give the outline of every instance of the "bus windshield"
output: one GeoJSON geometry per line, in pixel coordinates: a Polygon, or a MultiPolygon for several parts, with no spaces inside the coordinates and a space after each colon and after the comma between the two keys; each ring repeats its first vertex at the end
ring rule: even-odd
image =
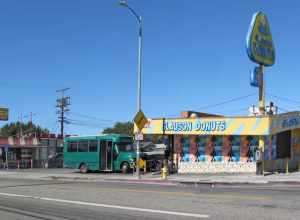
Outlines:
{"type": "Polygon", "coordinates": [[[124,152],[130,152],[134,150],[133,147],[132,143],[120,142],[118,143],[116,143],[116,147],[117,147],[119,151],[124,152]]]}

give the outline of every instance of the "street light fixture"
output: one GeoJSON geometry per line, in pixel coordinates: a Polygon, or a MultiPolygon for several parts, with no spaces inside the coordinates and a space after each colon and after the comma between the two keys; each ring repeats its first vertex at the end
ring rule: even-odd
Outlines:
{"type": "Polygon", "coordinates": [[[123,0],[120,0],[119,3],[121,6],[127,6],[127,1],[123,0]]]}
{"type": "MultiPolygon", "coordinates": [[[[129,9],[131,13],[135,16],[137,20],[139,25],[138,42],[138,68],[137,75],[138,73],[137,80],[137,112],[140,112],[141,110],[141,62],[142,50],[141,52],[142,46],[142,17],[137,14],[128,4],[126,0],[120,0],[119,3],[120,5],[129,9]]],[[[140,152],[140,140],[137,140],[137,144],[136,154],[137,152],[136,161],[136,168],[137,166],[136,173],[139,180],[141,178],[139,166],[140,152]]],[[[140,131],[138,128],[138,133],[140,133],[140,131]]]]}

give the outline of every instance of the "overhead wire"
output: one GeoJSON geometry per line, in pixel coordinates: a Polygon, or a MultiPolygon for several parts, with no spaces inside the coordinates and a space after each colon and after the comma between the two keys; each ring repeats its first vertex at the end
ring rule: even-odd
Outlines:
{"type": "Polygon", "coordinates": [[[284,111],[285,112],[289,112],[291,110],[280,107],[277,106],[278,109],[284,111]]]}
{"type": "Polygon", "coordinates": [[[245,108],[234,109],[236,110],[225,111],[226,114],[231,114],[243,112],[247,112],[249,109],[249,107],[243,107],[245,108]]]}
{"type": "MultiPolygon", "coordinates": [[[[298,100],[297,100],[290,98],[282,96],[276,95],[272,93],[268,92],[265,93],[271,97],[275,98],[279,100],[291,103],[295,104],[293,105],[297,104],[297,106],[293,106],[292,108],[299,108],[300,106],[299,107],[300,101],[298,100]]],[[[293,111],[293,110],[285,108],[286,107],[280,107],[277,103],[277,108],[283,112],[283,113],[293,111]]]]}
{"type": "Polygon", "coordinates": [[[300,104],[300,101],[285,97],[276,95],[268,92],[265,93],[270,96],[284,101],[291,102],[295,103],[300,104]]]}
{"type": "Polygon", "coordinates": [[[97,127],[101,128],[109,126],[107,125],[109,124],[97,123],[92,122],[88,121],[85,121],[74,119],[66,119],[68,120],[68,124],[78,125],[85,126],[97,127]]]}
{"type": "MultiPolygon", "coordinates": [[[[204,106],[203,106],[199,108],[196,108],[202,111],[203,109],[207,109],[216,107],[218,106],[227,104],[233,102],[248,98],[249,97],[256,95],[258,94],[256,93],[251,93],[243,96],[241,96],[224,101],[217,103],[204,106]]],[[[235,113],[240,112],[244,110],[247,110],[247,108],[243,108],[239,109],[230,111],[230,113],[233,112],[235,113]]],[[[168,117],[179,117],[179,115],[178,114],[174,115],[176,114],[169,114],[168,117]]],[[[220,113],[221,115],[224,113],[220,113]]]]}
{"type": "Polygon", "coordinates": [[[106,128],[106,126],[102,126],[98,125],[87,124],[81,123],[72,122],[69,124],[74,125],[87,127],[100,128],[106,128]]]}
{"type": "Polygon", "coordinates": [[[202,109],[207,109],[216,107],[218,106],[227,104],[233,102],[248,98],[249,97],[256,95],[256,93],[252,93],[250,94],[234,98],[221,102],[217,103],[204,106],[203,106],[198,109],[204,110],[202,109]]]}
{"type": "Polygon", "coordinates": [[[115,121],[107,119],[104,119],[93,116],[83,114],[74,112],[69,111],[71,112],[68,112],[68,114],[84,118],[87,118],[92,120],[96,120],[104,122],[115,122],[115,121]]]}

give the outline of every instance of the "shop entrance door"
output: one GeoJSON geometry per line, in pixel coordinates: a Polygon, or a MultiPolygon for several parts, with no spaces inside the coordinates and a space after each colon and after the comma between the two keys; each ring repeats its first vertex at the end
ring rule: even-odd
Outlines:
{"type": "Polygon", "coordinates": [[[100,144],[100,170],[105,171],[112,171],[112,141],[101,141],[100,144]]]}

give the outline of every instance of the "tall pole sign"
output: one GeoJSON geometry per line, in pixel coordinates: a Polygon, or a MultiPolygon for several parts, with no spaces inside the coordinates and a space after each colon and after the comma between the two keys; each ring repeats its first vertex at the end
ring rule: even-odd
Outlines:
{"type": "MultiPolygon", "coordinates": [[[[275,63],[275,50],[270,29],[269,23],[266,15],[262,12],[258,12],[253,15],[251,23],[248,31],[247,38],[247,43],[246,47],[248,56],[250,60],[258,64],[260,66],[255,67],[253,72],[251,74],[251,85],[259,88],[259,115],[265,115],[265,104],[264,71],[264,67],[271,66],[275,63]]],[[[263,174],[264,168],[263,158],[264,152],[264,137],[260,136],[259,140],[260,158],[259,159],[261,163],[259,167],[259,171],[257,170],[257,174],[263,174]]]]}

